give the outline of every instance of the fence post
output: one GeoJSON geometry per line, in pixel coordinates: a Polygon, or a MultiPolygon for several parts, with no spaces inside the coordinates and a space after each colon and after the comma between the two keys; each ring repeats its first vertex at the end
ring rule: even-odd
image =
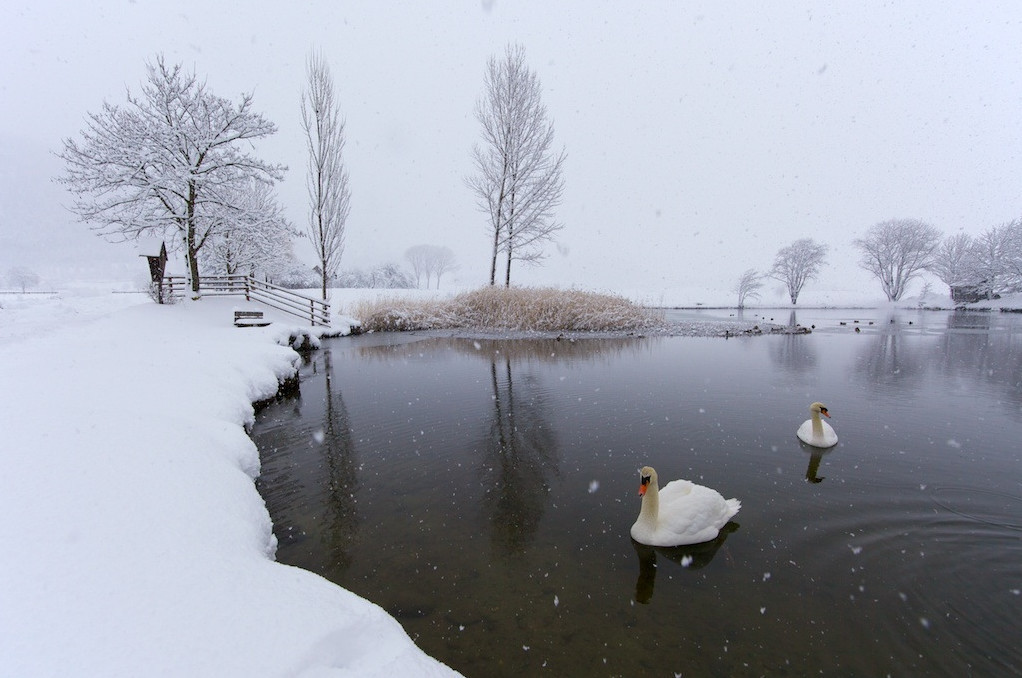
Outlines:
{"type": "Polygon", "coordinates": [[[250,301],[249,284],[250,276],[246,276],[244,280],[244,285],[245,295],[246,301],[250,301]]]}

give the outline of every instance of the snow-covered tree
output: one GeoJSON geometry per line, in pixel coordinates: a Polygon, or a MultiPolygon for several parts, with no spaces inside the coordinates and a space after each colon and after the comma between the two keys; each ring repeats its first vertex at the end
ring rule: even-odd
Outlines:
{"type": "Polygon", "coordinates": [[[802,238],[785,247],[780,249],[775,257],[774,265],[768,275],[782,282],[786,285],[792,304],[797,304],[798,297],[804,285],[808,280],[816,278],[823,263],[827,249],[825,245],[816,243],[810,238],[802,238]]]}
{"type": "Polygon", "coordinates": [[[41,277],[32,270],[24,266],[15,266],[8,271],[7,278],[10,285],[14,288],[20,288],[21,292],[25,293],[27,289],[38,285],[41,277]]]}
{"type": "Polygon", "coordinates": [[[194,73],[186,74],[180,65],[169,66],[160,55],[147,66],[148,80],[138,97],[128,93],[126,107],[104,103],[100,113],[90,113],[80,141],[65,139],[59,157],[65,162],[65,174],[57,179],[75,195],[71,210],[101,234],[111,239],[132,240],[144,235],[166,236],[168,231],[178,234],[172,244],[184,249],[195,295],[199,294],[199,253],[223,222],[223,209],[235,209],[229,198],[252,179],[268,182],[281,179],[285,167],[264,162],[249,152],[250,142],[274,134],[277,127],[252,109],[252,94],[243,94],[237,104],[212,94],[194,73]]]}
{"type": "Polygon", "coordinates": [[[853,243],[861,252],[860,266],[874,275],[880,281],[882,289],[889,301],[897,301],[901,299],[909,283],[927,267],[933,253],[940,243],[941,235],[938,229],[917,219],[898,219],[877,223],[871,227],[863,238],[854,239],[853,243]]]}
{"type": "Polygon", "coordinates": [[[302,122],[308,153],[308,169],[307,184],[310,207],[308,233],[315,248],[321,274],[321,290],[323,299],[327,299],[327,283],[337,272],[343,252],[346,221],[350,210],[350,196],[349,177],[343,161],[343,151],[345,144],[345,123],[335,98],[333,82],[328,65],[321,54],[314,53],[307,59],[306,71],[308,88],[302,93],[301,108],[302,122]]]}
{"type": "Polygon", "coordinates": [[[1007,291],[1012,292],[1022,291],[1022,219],[1016,219],[999,227],[1004,233],[1004,239],[1006,244],[1005,255],[1003,260],[1004,272],[1006,279],[1007,291]]]}
{"type": "Polygon", "coordinates": [[[762,276],[754,269],[750,268],[745,271],[740,278],[734,289],[738,296],[738,309],[744,309],[746,300],[758,299],[760,295],[758,290],[763,287],[762,276]]]}
{"type": "Polygon", "coordinates": [[[972,259],[976,283],[988,294],[998,294],[1022,291],[1022,220],[1016,220],[988,229],[973,240],[972,259]]]}
{"type": "Polygon", "coordinates": [[[251,181],[246,185],[237,187],[230,197],[230,206],[221,210],[220,218],[223,222],[214,231],[207,242],[201,257],[201,267],[204,271],[215,274],[249,274],[262,273],[273,277],[287,269],[293,256],[292,239],[297,234],[288,222],[271,186],[262,182],[251,181]]]}
{"type": "Polygon", "coordinates": [[[410,289],[416,286],[413,277],[396,263],[384,263],[368,271],[357,269],[341,271],[336,278],[336,286],[346,288],[373,288],[410,289]]]}
{"type": "Polygon", "coordinates": [[[943,239],[935,250],[926,269],[949,287],[977,283],[974,244],[972,237],[965,233],[961,232],[943,239]]]}
{"type": "Polygon", "coordinates": [[[490,285],[496,284],[497,259],[501,253],[506,255],[505,285],[509,287],[513,260],[536,264],[544,255],[542,248],[563,226],[554,220],[554,211],[561,201],[564,186],[562,172],[566,154],[553,149],[554,131],[541,98],[539,77],[526,66],[524,47],[509,44],[501,61],[494,57],[489,60],[485,80],[485,93],[476,106],[476,116],[482,127],[483,144],[474,146],[473,157],[477,172],[466,181],[477,197],[478,205],[488,216],[488,233],[491,240],[490,285]]]}

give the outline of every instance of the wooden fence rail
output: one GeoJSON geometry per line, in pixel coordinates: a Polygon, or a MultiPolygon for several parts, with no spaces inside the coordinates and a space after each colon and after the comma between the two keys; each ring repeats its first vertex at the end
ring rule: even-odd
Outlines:
{"type": "MultiPolygon", "coordinates": [[[[307,321],[313,326],[330,326],[330,306],[325,301],[305,296],[286,288],[245,275],[227,275],[225,276],[200,276],[200,291],[205,296],[244,296],[247,301],[255,301],[295,316],[307,321]]],[[[185,276],[164,276],[164,292],[171,297],[183,297],[191,291],[190,280],[185,276]]]]}

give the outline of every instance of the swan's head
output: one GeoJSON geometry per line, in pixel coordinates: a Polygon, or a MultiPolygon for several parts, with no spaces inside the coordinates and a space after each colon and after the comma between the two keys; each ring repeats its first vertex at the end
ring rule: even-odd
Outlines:
{"type": "Polygon", "coordinates": [[[828,410],[826,406],[819,402],[813,402],[809,408],[810,412],[820,414],[830,418],[828,410]]]}
{"type": "Polygon", "coordinates": [[[640,496],[645,495],[646,491],[651,483],[656,484],[657,478],[655,470],[649,466],[644,466],[640,471],[640,485],[639,492],[640,496]]]}

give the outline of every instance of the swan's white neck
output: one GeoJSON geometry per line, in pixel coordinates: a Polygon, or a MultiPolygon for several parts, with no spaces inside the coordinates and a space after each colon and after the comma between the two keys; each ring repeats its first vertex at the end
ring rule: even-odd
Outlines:
{"type": "Polygon", "coordinates": [[[659,506],[659,495],[658,484],[655,479],[651,479],[642,498],[639,516],[637,522],[642,523],[647,523],[651,529],[655,528],[658,520],[659,506]]]}
{"type": "Polygon", "coordinates": [[[817,438],[822,438],[824,435],[823,423],[819,412],[813,410],[811,414],[812,428],[812,435],[817,438]]]}

